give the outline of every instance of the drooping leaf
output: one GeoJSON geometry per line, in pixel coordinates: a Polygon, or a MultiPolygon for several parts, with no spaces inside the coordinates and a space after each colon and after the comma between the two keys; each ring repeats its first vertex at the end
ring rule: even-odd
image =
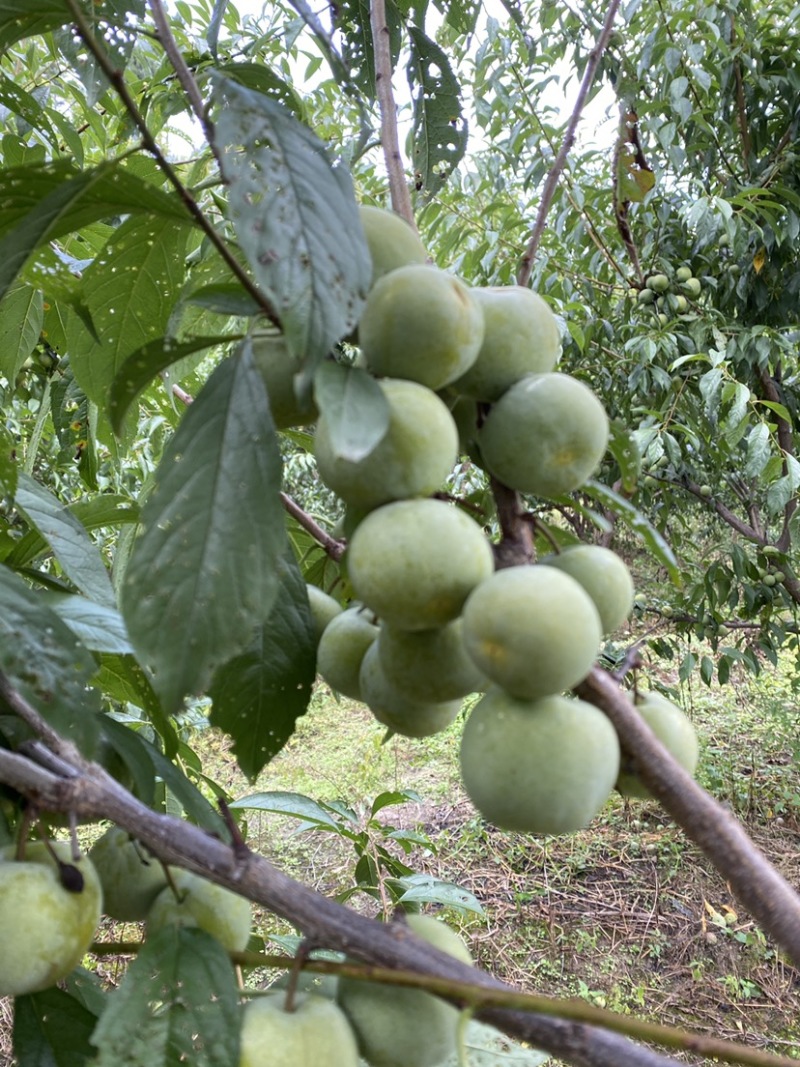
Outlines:
{"type": "Polygon", "coordinates": [[[49,546],[65,574],[81,592],[99,605],[114,609],[116,602],[109,575],[99,550],[87,533],[86,529],[56,497],[27,474],[21,472],[14,503],[49,546]]]}
{"type": "Polygon", "coordinates": [[[86,1067],[93,1062],[95,1051],[91,1045],[90,1039],[98,1018],[70,993],[54,987],[40,992],[17,997],[14,1004],[13,1047],[16,1062],[24,1067],[86,1067]]]}
{"type": "Polygon", "coordinates": [[[426,875],[410,875],[397,881],[406,888],[397,902],[436,903],[464,912],[483,914],[483,909],[477,898],[463,887],[426,875]]]}
{"type": "Polygon", "coordinates": [[[24,284],[18,284],[9,289],[0,302],[0,372],[9,382],[14,382],[25,361],[32,353],[39,339],[44,318],[42,293],[31,286],[24,284]]]}
{"type": "Polygon", "coordinates": [[[614,419],[611,423],[608,448],[619,467],[623,492],[634,493],[641,470],[641,457],[638,446],[629,429],[622,419],[614,419]]]}
{"type": "Polygon", "coordinates": [[[83,296],[97,334],[96,340],[73,319],[77,330],[70,332],[70,362],[76,378],[89,397],[104,409],[113,380],[129,355],[164,336],[172,308],[184,274],[184,253],[188,230],[184,224],[151,217],[140,218],[134,217],[123,223],[84,275],[83,296]]]}
{"type": "Polygon", "coordinates": [[[15,444],[10,434],[4,426],[0,425],[0,498],[7,497],[13,500],[18,482],[19,469],[15,457],[15,444]]]}
{"type": "Polygon", "coordinates": [[[314,379],[314,397],[320,413],[324,414],[329,430],[332,449],[337,456],[356,462],[370,453],[387,432],[389,421],[389,407],[385,395],[375,379],[361,368],[345,367],[330,360],[323,360],[317,368],[314,379]]]}
{"type": "Polygon", "coordinates": [[[356,326],[370,281],[371,262],[359,218],[350,175],[342,164],[332,164],[322,142],[278,103],[221,75],[217,80],[217,94],[221,107],[216,128],[224,175],[229,185],[230,213],[240,243],[258,283],[275,303],[291,353],[302,359],[320,357],[356,326]]]}
{"type": "Polygon", "coordinates": [[[408,66],[408,78],[414,100],[414,111],[412,137],[415,184],[426,200],[431,198],[445,183],[465,154],[468,136],[467,123],[462,110],[459,86],[446,53],[417,27],[408,27],[411,54],[408,66]]]}
{"type": "Polygon", "coordinates": [[[203,692],[217,668],[248,648],[257,627],[266,619],[279,588],[278,562],[287,544],[279,495],[281,467],[266,391],[247,340],[236,355],[222,362],[191,405],[165,451],[155,477],[155,487],[142,512],[143,531],[132,552],[123,584],[122,607],[130,635],[143,663],[153,671],[155,687],[168,713],[176,712],[185,694],[203,692]]]}
{"type": "Polygon", "coordinates": [[[171,925],[149,936],[128,968],[120,986],[110,996],[108,1006],[97,1026],[92,1039],[98,1051],[96,1067],[175,1067],[182,1063],[191,1063],[195,1067],[228,1067],[239,1062],[239,1036],[241,1021],[236,980],[232,964],[220,943],[205,931],[171,925]]]}
{"type": "Polygon", "coordinates": [[[94,659],[57,614],[51,610],[44,599],[29,589],[22,580],[4,566],[0,566],[0,668],[12,684],[40,713],[48,723],[88,754],[92,753],[97,734],[99,702],[98,694],[87,687],[96,670],[94,659]]]}
{"type": "Polygon", "coordinates": [[[38,166],[23,166],[0,172],[0,201],[4,205],[0,223],[0,298],[5,294],[35,249],[50,241],[112,215],[146,212],[162,217],[188,221],[187,211],[179,199],[138,178],[116,162],[103,163],[91,170],[77,171],[69,162],[56,162],[38,166]]]}
{"type": "MultiPolygon", "coordinates": [[[[135,26],[144,16],[146,0],[92,0],[84,5],[84,15],[97,47],[101,48],[116,70],[123,71],[127,66],[134,49],[137,37],[135,26]]],[[[83,85],[88,106],[93,108],[109,86],[109,81],[99,61],[83,41],[67,29],[57,30],[54,36],[59,50],[78,75],[83,85]]]]}
{"type": "Polygon", "coordinates": [[[640,537],[651,554],[668,572],[674,584],[678,587],[682,582],[681,573],[673,550],[664,537],[632,503],[608,487],[596,481],[591,481],[581,488],[581,492],[599,502],[640,537]]]}
{"type": "Polygon", "coordinates": [[[109,410],[113,429],[120,433],[125,416],[135,399],[160,372],[187,356],[207,348],[227,344],[240,339],[242,335],[220,335],[212,337],[195,338],[191,341],[178,344],[165,337],[149,342],[129,355],[118,369],[110,389],[109,410]]]}
{"type": "Polygon", "coordinates": [[[272,610],[250,647],[218,670],[209,689],[213,701],[210,721],[230,735],[239,767],[253,781],[263,767],[285,744],[294,731],[297,719],[307,711],[316,671],[316,641],[305,584],[293,557],[286,555],[279,563],[279,591],[272,610]]]}

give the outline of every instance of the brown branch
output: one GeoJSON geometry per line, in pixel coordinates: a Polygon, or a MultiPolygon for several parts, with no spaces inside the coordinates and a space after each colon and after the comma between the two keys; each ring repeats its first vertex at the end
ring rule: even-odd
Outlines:
{"type": "Polygon", "coordinates": [[[186,95],[192,110],[200,123],[205,137],[221,169],[221,164],[214,137],[214,127],[210,120],[197,83],[186,62],[172,34],[161,0],[149,0],[157,32],[157,37],[176,73],[178,79],[186,95]]]}
{"type": "Polygon", "coordinates": [[[280,328],[281,322],[277,311],[267,297],[257,286],[206,217],[204,213],[162,152],[127,87],[123,72],[115,68],[95,38],[91,28],[76,0],[65,0],[79,34],[114,89],[141,135],[143,147],[152,155],[162,172],[178,194],[187,211],[201,228],[232,273],[273,324],[280,328]]]}
{"type": "MultiPolygon", "coordinates": [[[[795,456],[794,436],[790,423],[776,412],[772,411],[777,421],[778,443],[784,456],[782,468],[784,476],[788,473],[788,463],[786,456],[795,456]]],[[[783,399],[778,387],[781,374],[781,368],[779,363],[775,371],[775,378],[771,375],[766,367],[759,368],[759,376],[766,399],[772,403],[783,405],[783,399]]],[[[786,553],[791,543],[790,522],[797,507],[797,498],[793,495],[786,505],[784,512],[783,528],[775,545],[782,551],[786,553]]],[[[800,602],[800,597],[794,597],[795,601],[800,602]]]]}
{"type": "Polygon", "coordinates": [[[615,17],[621,0],[611,0],[598,41],[591,53],[585,69],[575,106],[571,115],[562,145],[546,180],[537,216],[528,246],[521,261],[517,276],[517,285],[527,286],[531,277],[534,261],[544,230],[546,220],[560,176],[566,164],[567,158],[574,142],[578,123],[598,66],[611,34],[615,17]]]}
{"type": "MultiPolygon", "coordinates": [[[[752,143],[750,135],[744,91],[744,83],[742,73],[741,58],[737,56],[733,63],[736,88],[736,102],[738,119],[742,143],[742,158],[746,175],[750,176],[750,161],[752,154],[752,143]]],[[[731,19],[731,44],[735,49],[737,32],[737,21],[734,14],[731,19]]]]}
{"type": "Polygon", "coordinates": [[[800,966],[800,897],[758,850],[732,815],[711,797],[670,757],[626,696],[605,672],[594,668],[587,679],[575,689],[578,695],[601,708],[613,723],[625,751],[629,753],[644,784],[729,883],[736,896],[788,954],[796,966],[800,966]]]}
{"type": "Polygon", "coordinates": [[[346,549],[346,543],[338,540],[329,534],[306,512],[289,496],[281,491],[280,496],[283,507],[321,546],[330,558],[337,562],[341,560],[346,549]]]}
{"type": "Polygon", "coordinates": [[[390,189],[392,209],[409,223],[413,228],[417,229],[412,207],[410,193],[400,148],[397,124],[397,112],[392,89],[392,61],[390,35],[386,17],[385,0],[372,0],[370,8],[370,18],[375,66],[375,84],[381,120],[381,141],[390,189]]]}
{"type": "MultiPolygon", "coordinates": [[[[290,921],[314,942],[374,965],[440,979],[447,983],[464,982],[478,991],[489,990],[500,994],[516,992],[495,978],[444,954],[413,936],[402,923],[383,923],[361,916],[285,875],[264,858],[251,853],[243,858],[235,849],[197,827],[172,816],[156,813],[131,796],[98,765],[89,763],[78,777],[60,778],[21,755],[0,749],[0,780],[18,790],[44,810],[69,812],[89,820],[107,819],[134,834],[162,863],[183,867],[228,888],[290,921]]],[[[476,1016],[506,1032],[578,1067],[676,1067],[675,1061],[598,1026],[509,1008],[481,1007],[476,1016]]]]}

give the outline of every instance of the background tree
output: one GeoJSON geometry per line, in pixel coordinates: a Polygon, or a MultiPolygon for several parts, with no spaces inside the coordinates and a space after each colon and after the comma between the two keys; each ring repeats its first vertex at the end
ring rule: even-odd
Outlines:
{"type": "MultiPolygon", "coordinates": [[[[340,591],[343,542],[333,531],[341,506],[318,481],[306,429],[276,434],[256,357],[262,343],[283,345],[301,400],[313,397],[344,454],[367,453],[386,430],[387,405],[374,379],[349,364],[371,270],[356,203],[388,204],[416,223],[435,261],[473,285],[532,283],[563,319],[563,369],[592,384],[614,421],[610,453],[596,480],[554,504],[521,498],[464,463],[451,489],[495,533],[501,563],[528,562],[548,540],[605,539],[621,521],[642,537],[676,584],[646,611],[713,640],[718,656],[698,663],[706,681],[796,645],[798,586],[792,563],[798,466],[794,446],[798,273],[796,30],[791,6],[631,5],[606,11],[507,4],[502,20],[476,5],[345,4],[324,20],[299,3],[244,17],[225,1],[165,9],[159,0],[1,0],[0,347],[4,424],[0,429],[0,656],[2,833],[10,842],[43,812],[111,822],[138,835],[159,859],[205,876],[292,920],[312,946],[348,952],[376,979],[419,983],[473,1009],[476,1015],[573,1064],[658,1065],[668,1060],[632,1038],[750,1063],[781,1060],[588,1008],[517,995],[483,973],[313,894],[249,851],[228,808],[215,812],[197,759],[178,728],[188,697],[209,696],[211,722],[229,734],[240,769],[252,780],[287,740],[307,707],[315,674],[315,639],[304,579],[340,591]],[[613,93],[607,144],[574,149],[579,106],[566,126],[545,92],[552,76],[583,79],[582,97],[613,93]],[[408,143],[398,145],[390,85],[405,66],[411,100],[408,143]],[[95,760],[112,758],[130,793],[95,760]]],[[[15,1042],[21,1067],[70,1046],[78,1062],[161,1062],[236,1063],[241,1022],[228,954],[188,933],[146,941],[116,998],[106,998],[79,971],[64,988],[17,998],[15,1042]],[[150,973],[162,976],[155,1012],[150,973]]],[[[792,960],[800,962],[799,901],[730,817],[666,755],[611,676],[596,668],[576,691],[607,713],[645,785],[695,840],[792,960]]],[[[665,627],[650,642],[663,655],[674,647],[665,627]]]]}

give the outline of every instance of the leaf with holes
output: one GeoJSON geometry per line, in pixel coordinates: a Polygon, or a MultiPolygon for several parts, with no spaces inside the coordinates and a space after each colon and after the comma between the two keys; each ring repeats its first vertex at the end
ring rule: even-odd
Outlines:
{"type": "Polygon", "coordinates": [[[408,66],[408,78],[414,101],[413,138],[413,160],[416,187],[428,200],[442,187],[465,154],[467,142],[467,123],[463,115],[460,97],[460,87],[444,51],[418,28],[409,26],[411,54],[408,66]]]}
{"type": "Polygon", "coordinates": [[[270,296],[277,309],[289,349],[298,358],[313,358],[326,354],[333,344],[349,333],[358,321],[371,278],[371,260],[359,218],[351,177],[343,164],[333,165],[322,142],[277,102],[219,75],[216,80],[219,111],[216,128],[217,143],[222,152],[222,171],[229,186],[231,219],[259,286],[270,296]]]}

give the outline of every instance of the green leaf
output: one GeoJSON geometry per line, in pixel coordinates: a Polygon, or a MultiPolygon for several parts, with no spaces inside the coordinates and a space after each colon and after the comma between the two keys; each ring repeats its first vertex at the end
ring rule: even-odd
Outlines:
{"type": "Polygon", "coordinates": [[[227,954],[218,941],[204,931],[172,925],[158,931],[146,939],[119,986],[110,996],[109,1003],[94,1032],[93,1041],[98,1050],[96,1067],[171,1067],[190,1062],[193,1067],[228,1067],[239,1062],[239,1038],[241,1018],[235,974],[227,954]]]}
{"type": "Polygon", "coordinates": [[[70,21],[70,12],[63,0],[0,0],[0,54],[16,42],[30,36],[38,36],[70,21]]]}
{"type": "Polygon", "coordinates": [[[184,304],[193,304],[219,314],[243,317],[255,316],[260,312],[260,308],[254,300],[238,282],[212,284],[199,288],[183,298],[184,304]]]}
{"type": "Polygon", "coordinates": [[[460,886],[430,876],[414,874],[398,880],[400,885],[407,887],[399,898],[398,903],[436,903],[462,911],[477,914],[483,914],[483,908],[475,896],[460,886]]]}
{"type": "Polygon", "coordinates": [[[376,815],[379,811],[388,806],[392,806],[411,802],[416,803],[420,803],[423,799],[416,791],[410,790],[403,790],[399,791],[385,791],[375,798],[371,806],[371,815],[376,815]]]}
{"type": "Polygon", "coordinates": [[[641,471],[641,455],[635,439],[623,419],[615,419],[611,422],[608,448],[619,466],[623,492],[634,493],[641,471]]]}
{"type": "Polygon", "coordinates": [[[668,572],[674,584],[678,586],[682,585],[682,580],[676,557],[667,541],[652,525],[643,513],[627,500],[609,488],[596,481],[590,481],[582,487],[581,492],[598,501],[640,537],[652,555],[668,572]]]}
{"type": "Polygon", "coordinates": [[[253,360],[250,343],[245,341],[238,354],[220,364],[188,410],[167,448],[155,476],[155,487],[142,512],[143,533],[134,546],[123,584],[122,608],[132,642],[144,664],[153,671],[155,688],[169,714],[178,709],[185,694],[203,692],[217,668],[247,649],[255,630],[266,618],[279,589],[278,562],[287,544],[280,498],[281,464],[264,384],[253,360]]]}
{"type": "Polygon", "coordinates": [[[240,768],[253,781],[265,764],[277,754],[294,732],[297,719],[307,711],[316,671],[316,642],[305,584],[293,556],[286,555],[279,563],[279,589],[272,611],[254,641],[244,653],[234,658],[216,672],[210,690],[213,703],[210,722],[225,731],[233,740],[233,750],[240,768]]]}
{"type": "Polygon", "coordinates": [[[188,227],[184,224],[151,217],[132,217],[122,224],[83,276],[83,297],[98,336],[94,338],[73,318],[74,329],[70,331],[70,360],[76,379],[89,397],[104,409],[114,379],[129,356],[146,345],[155,343],[157,347],[166,331],[171,311],[182,283],[188,227]]]}
{"type": "Polygon", "coordinates": [[[115,607],[99,604],[82,596],[66,594],[46,593],[44,597],[46,603],[67,625],[85,647],[94,651],[124,655],[133,653],[122,617],[115,607]]]}
{"type": "Polygon", "coordinates": [[[266,791],[249,795],[232,802],[229,806],[233,809],[242,810],[258,810],[287,816],[333,830],[339,830],[339,823],[330,813],[325,806],[302,794],[283,791],[266,791]]]}
{"type": "Polygon", "coordinates": [[[206,41],[209,47],[211,53],[216,59],[219,34],[229,0],[215,0],[211,17],[206,35],[206,41]]]}
{"type": "Polygon", "coordinates": [[[289,349],[297,358],[318,357],[327,353],[333,344],[349,333],[358,322],[371,278],[371,261],[358,214],[351,178],[343,164],[332,165],[323,143],[277,102],[221,76],[217,78],[217,93],[221,107],[216,127],[217,143],[222,152],[222,171],[229,186],[230,216],[258,284],[275,302],[289,349]]]}
{"type": "Polygon", "coordinates": [[[179,344],[164,336],[150,342],[129,355],[117,371],[110,389],[109,412],[113,429],[119,434],[129,408],[136,398],[159,373],[178,361],[201,350],[219,345],[226,345],[243,337],[239,334],[197,338],[187,342],[179,344]]]}
{"type": "Polygon", "coordinates": [[[6,428],[0,424],[0,498],[6,496],[13,500],[18,482],[18,476],[19,472],[15,456],[16,449],[15,442],[6,428]]]}
{"type": "Polygon", "coordinates": [[[30,356],[39,340],[44,318],[42,293],[27,284],[19,284],[9,289],[0,302],[0,372],[9,382],[13,383],[26,359],[30,356]]]}
{"type": "Polygon", "coordinates": [[[216,69],[241,85],[274,100],[285,107],[301,121],[304,117],[304,108],[302,98],[294,88],[264,63],[236,62],[219,65],[216,69]]]}
{"type": "Polygon", "coordinates": [[[465,154],[468,136],[467,123],[462,112],[459,84],[451,68],[447,54],[418,28],[411,25],[408,29],[412,54],[408,65],[408,80],[414,99],[413,136],[413,161],[416,188],[428,200],[440,190],[465,154]]]}
{"type": "Polygon", "coordinates": [[[16,998],[14,1004],[13,1049],[16,1062],[22,1067],[87,1067],[94,1061],[94,1051],[89,1040],[97,1023],[97,1017],[70,994],[54,987],[43,991],[16,998]]]}
{"type": "Polygon", "coordinates": [[[94,679],[94,684],[113,700],[122,704],[131,704],[142,710],[158,732],[164,743],[164,752],[171,759],[177,751],[177,737],[170,722],[166,717],[156,694],[147,676],[132,654],[116,652],[100,654],[100,668],[94,679]]]}
{"type": "Polygon", "coordinates": [[[44,599],[30,590],[23,581],[4,566],[0,566],[0,668],[12,684],[62,736],[74,741],[81,750],[91,755],[97,737],[99,701],[97,692],[87,688],[97,668],[93,658],[57,614],[51,610],[44,599]]]}
{"type": "MultiPolygon", "coordinates": [[[[338,5],[338,26],[342,35],[342,58],[358,88],[371,99],[376,98],[375,62],[369,0],[343,0],[338,5]]],[[[385,5],[392,69],[396,67],[402,43],[402,21],[396,4],[391,0],[387,0],[385,5]]]]}
{"type": "Polygon", "coordinates": [[[78,589],[98,604],[112,609],[117,606],[109,575],[99,550],[89,537],[85,528],[55,496],[24,472],[20,474],[15,500],[16,506],[49,546],[65,574],[78,589]]]}
{"type": "Polygon", "coordinates": [[[76,171],[71,164],[61,162],[39,166],[24,166],[0,172],[0,201],[4,205],[0,224],[0,297],[4,296],[34,250],[50,241],[100,220],[120,213],[131,214],[144,212],[188,222],[187,211],[180,200],[139,179],[115,162],[103,163],[92,170],[76,171]]]}
{"type": "Polygon", "coordinates": [[[342,366],[331,360],[324,360],[317,368],[314,379],[314,393],[316,404],[328,424],[332,449],[335,455],[355,462],[369,454],[386,434],[389,423],[389,409],[387,400],[376,380],[363,369],[342,366]]]}
{"type": "Polygon", "coordinates": [[[743,474],[747,478],[756,478],[762,473],[770,458],[770,436],[768,427],[763,423],[757,423],[751,430],[747,438],[747,450],[743,474]]]}
{"type": "MultiPolygon", "coordinates": [[[[69,505],[67,510],[88,530],[137,523],[139,518],[139,508],[135,502],[126,497],[113,494],[103,494],[69,505]]],[[[22,569],[47,548],[47,543],[38,531],[31,531],[18,541],[14,550],[7,558],[6,563],[14,569],[22,569]]]]}

